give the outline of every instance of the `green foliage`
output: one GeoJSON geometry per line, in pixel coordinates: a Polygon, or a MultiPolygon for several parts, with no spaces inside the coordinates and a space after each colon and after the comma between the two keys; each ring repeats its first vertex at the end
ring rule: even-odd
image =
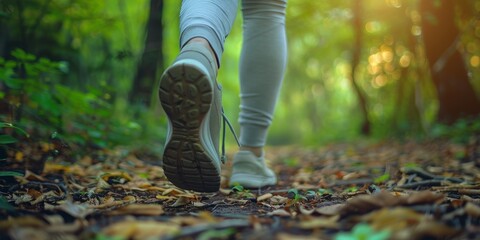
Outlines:
{"type": "Polygon", "coordinates": [[[390,235],[390,232],[386,230],[378,231],[374,230],[371,226],[365,223],[360,223],[356,225],[355,226],[350,233],[339,233],[335,235],[334,239],[337,240],[384,240],[389,239],[390,235]]]}
{"type": "MultiPolygon", "coordinates": [[[[7,134],[0,134],[0,145],[2,145],[14,143],[18,141],[16,138],[11,135],[7,134]]],[[[14,129],[18,132],[22,133],[23,134],[27,137],[29,137],[29,134],[27,133],[22,129],[18,127],[17,127],[10,123],[0,122],[0,128],[10,128],[14,129]]]]}
{"type": "Polygon", "coordinates": [[[219,229],[221,230],[211,229],[206,231],[200,234],[199,235],[197,239],[200,240],[219,239],[229,239],[230,236],[236,233],[236,229],[234,228],[227,228],[225,229],[219,229]]]}
{"type": "Polygon", "coordinates": [[[388,181],[390,178],[390,174],[386,173],[387,174],[384,174],[375,178],[374,181],[374,183],[378,184],[381,183],[388,181]]]}
{"type": "Polygon", "coordinates": [[[243,198],[253,198],[254,196],[254,194],[250,192],[250,190],[243,187],[242,185],[238,184],[234,184],[234,187],[233,185],[232,190],[236,196],[243,198]]]}
{"type": "Polygon", "coordinates": [[[353,193],[358,191],[360,189],[356,186],[352,186],[347,188],[343,191],[346,193],[353,193]]]}
{"type": "Polygon", "coordinates": [[[6,200],[4,196],[0,196],[0,210],[13,211],[16,209],[9,203],[8,204],[7,198],[6,200]]]}
{"type": "Polygon", "coordinates": [[[433,126],[431,132],[431,136],[435,138],[445,138],[453,141],[459,143],[467,143],[474,134],[480,134],[480,117],[472,119],[461,119],[455,122],[454,124],[450,125],[441,124],[437,124],[433,126]]]}
{"type": "Polygon", "coordinates": [[[18,172],[10,171],[0,171],[0,177],[4,177],[9,176],[13,177],[18,176],[22,176],[24,175],[18,172]]]}
{"type": "MultiPolygon", "coordinates": [[[[56,62],[43,58],[38,58],[20,49],[12,51],[12,60],[6,60],[0,57],[0,82],[5,84],[8,90],[2,100],[16,107],[17,115],[12,117],[22,116],[18,123],[30,129],[37,129],[38,134],[47,136],[54,132],[70,142],[82,145],[92,145],[100,147],[112,146],[122,144],[128,144],[134,139],[141,137],[145,129],[136,121],[116,113],[115,106],[108,99],[107,91],[100,88],[92,88],[87,91],[82,91],[62,82],[62,76],[68,73],[68,65],[64,62],[56,62]]],[[[14,138],[7,136],[1,136],[0,141],[7,143],[14,142],[14,138]]],[[[14,127],[6,124],[1,127],[14,127]]]]}

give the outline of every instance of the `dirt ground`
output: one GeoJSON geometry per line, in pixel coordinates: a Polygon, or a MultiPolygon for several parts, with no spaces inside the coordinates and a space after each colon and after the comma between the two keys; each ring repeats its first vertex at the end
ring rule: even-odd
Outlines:
{"type": "Polygon", "coordinates": [[[480,147],[474,138],[470,143],[458,144],[443,140],[421,141],[386,141],[374,143],[358,142],[350,144],[335,144],[314,148],[293,146],[269,148],[267,152],[269,163],[279,177],[278,186],[261,189],[245,189],[241,186],[227,188],[230,162],[224,165],[222,187],[218,193],[199,193],[177,189],[166,180],[158,158],[144,152],[122,149],[89,151],[89,155],[78,155],[69,150],[63,151],[53,143],[34,143],[9,149],[7,160],[0,164],[0,239],[375,239],[480,239],[480,147]]]}

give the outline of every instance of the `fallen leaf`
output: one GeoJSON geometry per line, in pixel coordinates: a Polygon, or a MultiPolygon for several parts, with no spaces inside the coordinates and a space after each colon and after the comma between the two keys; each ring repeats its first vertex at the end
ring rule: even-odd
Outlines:
{"type": "Polygon", "coordinates": [[[372,227],[376,229],[387,229],[391,230],[396,231],[407,228],[411,226],[414,226],[420,222],[424,215],[416,212],[415,211],[405,207],[396,207],[392,209],[385,208],[375,211],[367,215],[362,216],[363,220],[371,223],[372,227]]]}
{"type": "Polygon", "coordinates": [[[270,198],[270,203],[274,205],[284,204],[288,202],[289,199],[286,197],[284,197],[279,195],[275,195],[270,198]]]}
{"type": "Polygon", "coordinates": [[[475,218],[480,218],[480,207],[477,205],[470,202],[467,202],[466,207],[465,205],[465,210],[467,214],[475,218]]]}
{"type": "Polygon", "coordinates": [[[89,215],[90,214],[94,212],[88,204],[80,203],[75,203],[71,201],[65,201],[64,203],[58,206],[54,206],[51,210],[57,209],[62,211],[68,214],[73,217],[82,219],[89,215]]]}
{"type": "Polygon", "coordinates": [[[174,196],[179,194],[183,194],[184,192],[176,188],[168,188],[170,189],[165,189],[167,190],[163,191],[162,195],[169,195],[174,196]]]}
{"type": "Polygon", "coordinates": [[[303,229],[324,229],[322,228],[336,229],[338,228],[338,224],[337,222],[339,218],[339,214],[335,216],[327,217],[319,217],[300,222],[297,226],[303,229]]]}
{"type": "Polygon", "coordinates": [[[151,216],[155,216],[162,215],[164,212],[163,207],[160,205],[148,204],[132,204],[124,206],[123,206],[108,213],[111,215],[124,215],[129,214],[136,215],[151,216]]]}
{"type": "Polygon", "coordinates": [[[419,192],[415,192],[411,194],[411,195],[407,197],[406,202],[408,204],[414,205],[415,204],[421,204],[434,203],[441,200],[445,197],[443,194],[436,193],[431,191],[423,191],[419,192]]]}
{"type": "Polygon", "coordinates": [[[110,184],[123,184],[132,180],[132,177],[127,173],[123,171],[116,171],[114,172],[109,172],[101,175],[101,177],[102,179],[110,184]]]}
{"type": "Polygon", "coordinates": [[[341,210],[344,206],[346,204],[335,204],[331,205],[325,206],[315,209],[316,212],[322,215],[335,215],[339,214],[341,210]]]}
{"type": "Polygon", "coordinates": [[[191,201],[191,199],[186,197],[180,197],[169,207],[178,207],[186,205],[190,203],[191,201]]]}
{"type": "Polygon", "coordinates": [[[45,222],[35,217],[31,216],[22,216],[24,217],[11,218],[4,220],[0,221],[0,229],[6,231],[11,228],[16,227],[28,227],[41,228],[47,225],[46,224],[45,222]]]}
{"type": "Polygon", "coordinates": [[[120,237],[124,239],[158,239],[168,235],[173,235],[179,232],[180,229],[179,226],[171,222],[144,221],[138,221],[126,220],[128,221],[119,222],[111,225],[103,229],[102,233],[108,236],[115,237],[120,237]]]}
{"type": "Polygon", "coordinates": [[[310,215],[316,210],[314,209],[307,209],[302,205],[300,205],[299,208],[299,210],[301,214],[309,216],[310,215]]]}
{"type": "Polygon", "coordinates": [[[27,194],[23,194],[18,196],[14,194],[13,195],[13,200],[14,200],[16,205],[18,205],[22,203],[31,202],[33,199],[31,195],[27,194]]]}
{"type": "Polygon", "coordinates": [[[292,215],[284,209],[277,209],[270,212],[266,214],[269,216],[276,216],[289,217],[292,215]]]}
{"type": "Polygon", "coordinates": [[[257,198],[257,202],[259,202],[264,201],[273,197],[273,194],[269,193],[265,193],[267,194],[264,194],[260,196],[257,198]]]}

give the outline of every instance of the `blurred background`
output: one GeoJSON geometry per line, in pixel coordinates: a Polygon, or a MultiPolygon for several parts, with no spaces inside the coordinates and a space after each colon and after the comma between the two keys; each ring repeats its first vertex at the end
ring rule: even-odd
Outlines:
{"type": "MultiPolygon", "coordinates": [[[[466,142],[470,134],[480,132],[480,0],[348,0],[326,1],[292,0],[287,6],[288,65],[281,96],[268,142],[273,145],[293,144],[315,146],[335,142],[348,142],[364,139],[448,138],[466,142]]],[[[120,145],[161,149],[166,132],[166,119],[158,102],[157,88],[159,76],[178,54],[178,18],[181,0],[108,0],[102,1],[80,0],[0,0],[0,122],[12,123],[30,133],[30,139],[43,141],[52,137],[60,137],[68,143],[84,146],[109,147],[120,145]]],[[[239,11],[234,27],[227,40],[219,78],[224,90],[223,100],[226,113],[233,123],[237,119],[239,106],[238,62],[242,38],[242,19],[239,11]]]]}

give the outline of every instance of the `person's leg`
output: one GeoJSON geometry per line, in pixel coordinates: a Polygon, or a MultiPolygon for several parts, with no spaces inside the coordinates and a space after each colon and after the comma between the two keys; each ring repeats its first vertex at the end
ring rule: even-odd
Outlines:
{"type": "Polygon", "coordinates": [[[236,0],[183,0],[180,15],[180,47],[182,48],[187,44],[192,42],[200,42],[204,44],[208,43],[215,54],[218,67],[220,64],[222,55],[224,48],[224,43],[226,38],[230,32],[237,13],[238,1],[236,0]]]}
{"type": "Polygon", "coordinates": [[[242,11],[244,22],[243,43],[240,62],[241,109],[239,117],[241,149],[234,155],[232,174],[230,180],[230,186],[238,184],[250,188],[256,188],[276,184],[276,174],[266,166],[264,157],[263,148],[266,142],[267,132],[272,120],[275,106],[277,101],[285,70],[287,53],[286,46],[285,21],[286,0],[242,0],[242,11]]]}
{"type": "Polygon", "coordinates": [[[241,109],[239,117],[239,122],[241,127],[240,136],[240,143],[243,149],[252,151],[259,157],[266,142],[268,128],[272,121],[275,106],[277,101],[285,70],[287,50],[286,44],[285,21],[286,0],[242,0],[242,11],[244,23],[243,30],[243,42],[240,63],[241,105],[241,109]]]}
{"type": "Polygon", "coordinates": [[[163,167],[165,175],[175,185],[180,188],[204,192],[213,192],[219,190],[220,180],[220,157],[218,151],[221,113],[221,92],[216,80],[217,70],[223,50],[223,45],[226,37],[229,33],[237,12],[237,0],[183,0],[180,18],[181,40],[180,38],[181,51],[173,64],[163,73],[160,83],[159,95],[162,106],[168,118],[169,125],[163,158],[163,167]]]}

